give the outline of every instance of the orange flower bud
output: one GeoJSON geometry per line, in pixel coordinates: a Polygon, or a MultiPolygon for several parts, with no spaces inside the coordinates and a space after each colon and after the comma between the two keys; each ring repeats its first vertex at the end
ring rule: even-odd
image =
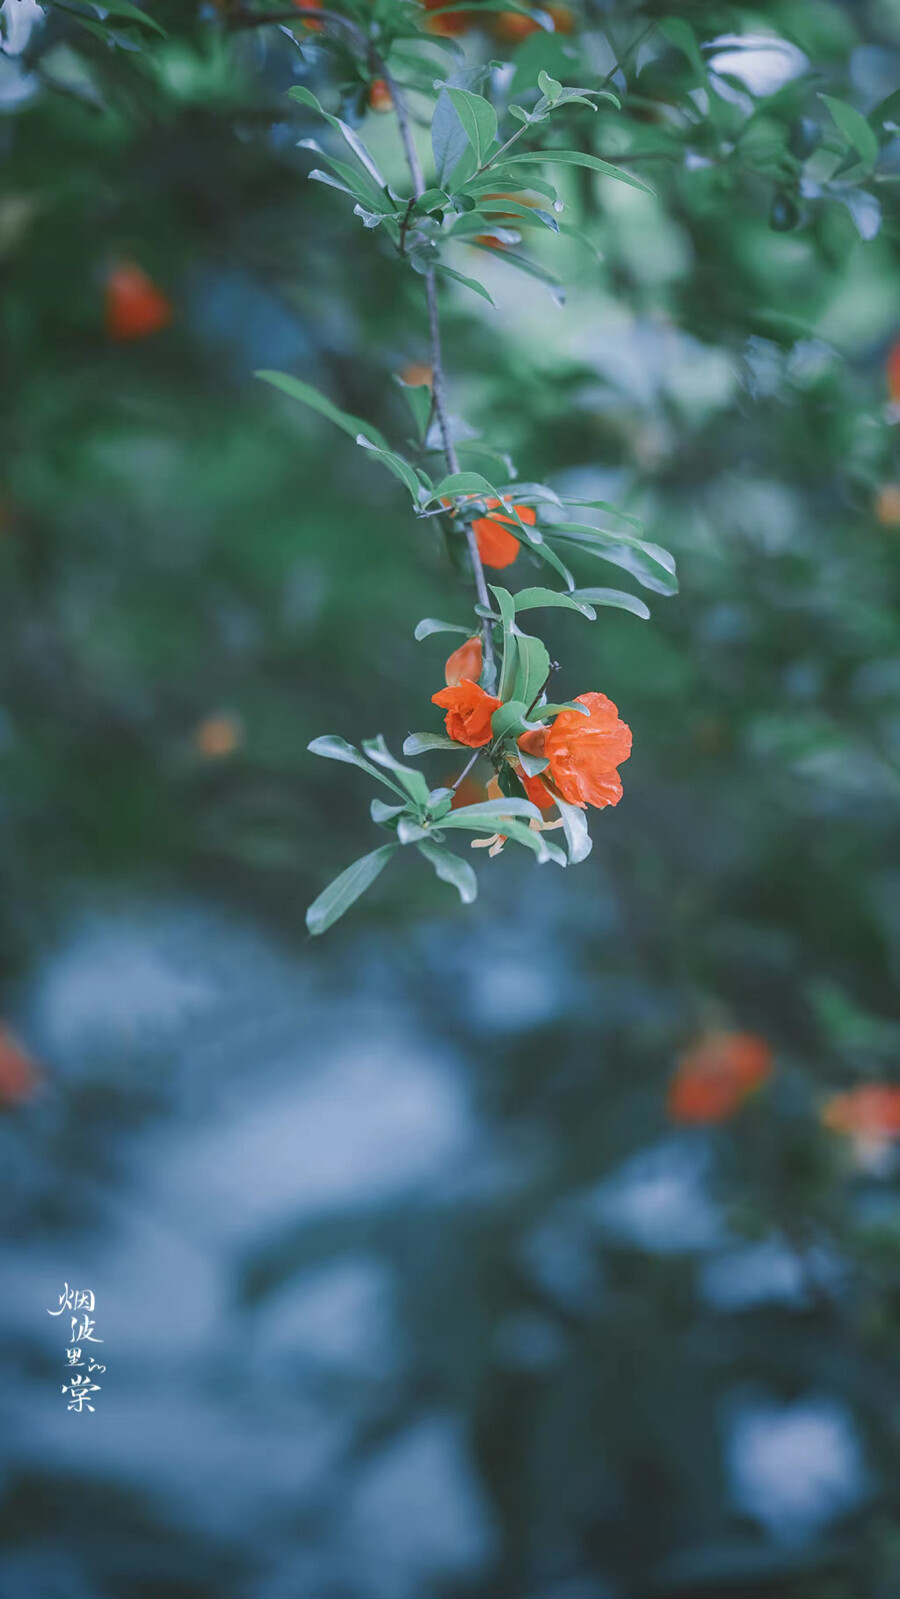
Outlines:
{"type": "MultiPolygon", "coordinates": [[[[514,519],[501,514],[474,519],[472,525],[482,563],[498,570],[510,565],[516,560],[519,550],[519,541],[514,535],[506,531],[507,526],[516,527],[514,519]]],[[[522,522],[530,526],[536,524],[536,512],[532,507],[516,505],[514,509],[522,522]]],[[[503,504],[510,505],[498,499],[490,499],[486,502],[489,510],[495,510],[503,504]]]]}
{"type": "Polygon", "coordinates": [[[474,682],[463,680],[457,685],[448,687],[433,696],[431,701],[446,711],[445,724],[447,733],[454,741],[477,749],[488,744],[492,738],[491,717],[503,702],[499,698],[489,695],[474,682]]]}
{"type": "Polygon", "coordinates": [[[464,678],[476,684],[481,674],[483,662],[481,636],[474,636],[469,639],[449,656],[445,664],[445,681],[448,686],[457,686],[464,678]]]}
{"type": "Polygon", "coordinates": [[[770,1076],[772,1069],[772,1051],[766,1040],[754,1034],[720,1032],[708,1034],[682,1056],[669,1087],[667,1112],[673,1121],[683,1124],[712,1124],[727,1120],[737,1112],[748,1098],[770,1076]]]}
{"type": "Polygon", "coordinates": [[[562,711],[556,718],[546,735],[544,749],[548,758],[551,778],[565,801],[583,808],[589,804],[598,808],[617,804],[623,792],[617,766],[630,757],[632,742],[631,730],[618,716],[617,707],[602,693],[588,692],[577,697],[577,702],[588,707],[589,716],[573,710],[562,711]]]}
{"type": "Polygon", "coordinates": [[[371,109],[376,112],[390,112],[393,108],[393,99],[386,81],[382,77],[372,81],[369,89],[368,102],[371,109]]]}
{"type": "Polygon", "coordinates": [[[431,389],[433,382],[433,368],[426,363],[412,362],[405,367],[400,374],[403,382],[411,387],[427,386],[431,389]]]}
{"type": "Polygon", "coordinates": [[[105,301],[105,315],[107,336],[113,341],[120,342],[140,340],[165,328],[172,321],[173,309],[172,304],[138,265],[126,263],[113,268],[107,279],[105,301]]]}

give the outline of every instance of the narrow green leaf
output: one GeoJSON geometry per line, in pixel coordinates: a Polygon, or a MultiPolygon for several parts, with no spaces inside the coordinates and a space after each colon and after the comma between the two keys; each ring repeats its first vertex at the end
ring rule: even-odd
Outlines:
{"type": "Polygon", "coordinates": [[[439,482],[430,498],[431,500],[458,495],[500,497],[489,481],[480,474],[470,471],[464,471],[448,475],[439,482]]]}
{"type": "Polygon", "coordinates": [[[342,738],[335,735],[324,735],[312,740],[307,747],[310,752],[320,756],[353,765],[363,770],[397,794],[405,801],[406,795],[401,787],[385,776],[384,772],[363,757],[357,749],[342,738]]]}
{"type": "Polygon", "coordinates": [[[394,842],[382,846],[357,860],[329,884],[309,907],[306,913],[306,924],[310,933],[317,936],[328,930],[371,885],[379,875],[398,846],[394,842]]]}
{"type": "Polygon", "coordinates": [[[473,628],[459,625],[446,623],[433,618],[424,618],[415,626],[414,637],[418,642],[433,634],[447,632],[472,636],[473,628]]]}
{"type": "Polygon", "coordinates": [[[426,805],[428,797],[429,786],[422,773],[415,769],[407,767],[395,759],[387,747],[383,736],[379,734],[375,739],[361,741],[366,754],[380,766],[385,767],[396,775],[402,785],[418,805],[426,805]]]}
{"type": "Polygon", "coordinates": [[[646,604],[639,598],[625,591],[603,588],[587,588],[585,589],[576,589],[573,594],[573,598],[583,601],[592,606],[596,605],[626,610],[642,619],[649,619],[650,611],[646,604]]]}
{"type": "Polygon", "coordinates": [[[316,111],[328,124],[340,132],[348,146],[372,178],[379,190],[387,191],[387,183],[370,153],[353,129],[339,118],[325,111],[315,95],[308,89],[300,85],[294,85],[288,92],[289,97],[301,104],[316,111]]]}
{"type": "Polygon", "coordinates": [[[514,597],[516,613],[536,608],[554,607],[573,610],[591,620],[596,620],[596,613],[593,609],[587,591],[576,591],[565,593],[541,587],[531,587],[519,591],[514,597]]]}
{"type": "Polygon", "coordinates": [[[432,841],[418,843],[417,848],[424,858],[429,861],[439,879],[456,888],[464,905],[472,903],[477,896],[477,878],[472,866],[455,855],[448,849],[432,841]]]}
{"type": "Polygon", "coordinates": [[[299,379],[287,374],[269,370],[258,370],[255,376],[323,415],[355,440],[361,434],[378,449],[387,449],[386,441],[377,429],[358,418],[340,410],[327,397],[311,386],[299,379]]]}
{"type": "Polygon", "coordinates": [[[478,166],[482,165],[497,135],[497,117],[492,106],[484,97],[459,88],[448,88],[447,92],[453,104],[468,139],[474,150],[478,166]]]}
{"type": "Polygon", "coordinates": [[[550,673],[550,658],[546,647],[540,639],[527,635],[519,635],[516,640],[517,650],[517,670],[512,693],[514,699],[523,702],[529,708],[545,687],[550,673]]]}
{"type": "Polygon", "coordinates": [[[163,37],[168,37],[165,29],[154,19],[128,0],[101,0],[92,0],[93,7],[102,21],[108,16],[120,17],[126,20],[137,22],[153,30],[163,37]]]}
{"type": "Polygon", "coordinates": [[[405,755],[414,756],[429,752],[436,749],[445,750],[452,750],[458,753],[464,753],[468,747],[459,745],[445,734],[422,732],[408,735],[403,744],[402,748],[405,755]]]}
{"type": "Polygon", "coordinates": [[[705,84],[707,79],[706,67],[693,29],[687,21],[678,17],[668,17],[660,20],[657,24],[659,30],[669,43],[684,54],[693,66],[701,84],[705,84]]]}
{"type": "Polygon", "coordinates": [[[549,76],[544,70],[538,72],[538,85],[542,93],[550,104],[554,104],[562,92],[563,85],[557,80],[549,76]]]}
{"type": "Polygon", "coordinates": [[[370,802],[370,815],[375,824],[384,825],[405,812],[407,808],[405,804],[388,804],[375,796],[370,802]]]}
{"type": "Polygon", "coordinates": [[[598,157],[579,151],[563,151],[552,149],[511,155],[506,159],[509,167],[540,163],[571,165],[581,166],[601,174],[615,179],[655,197],[655,191],[631,174],[598,157]]]}
{"type": "Polygon", "coordinates": [[[864,162],[871,167],[876,163],[880,150],[878,137],[866,119],[855,107],[831,96],[820,93],[819,97],[827,107],[834,121],[848,142],[858,153],[864,162]]]}
{"type": "Polygon", "coordinates": [[[578,806],[572,805],[558,799],[557,804],[568,848],[570,864],[577,864],[584,860],[591,853],[592,843],[584,810],[578,806]]]}
{"type": "Polygon", "coordinates": [[[355,441],[372,456],[378,458],[391,473],[405,484],[411,495],[414,504],[418,505],[423,497],[422,485],[411,465],[396,452],[376,446],[361,432],[355,441]]]}
{"type": "Polygon", "coordinates": [[[516,673],[517,661],[515,629],[515,601],[507,589],[497,585],[489,585],[491,591],[497,601],[503,629],[503,656],[498,693],[500,698],[505,701],[511,696],[516,673]]]}
{"type": "Polygon", "coordinates": [[[470,277],[448,266],[443,261],[436,261],[432,263],[434,272],[458,282],[472,290],[494,307],[495,303],[487,288],[476,279],[470,277]]]}
{"type": "Polygon", "coordinates": [[[501,740],[513,734],[517,736],[523,731],[526,712],[528,708],[526,702],[519,700],[511,700],[502,705],[493,715],[491,720],[492,732],[495,740],[501,740]]]}

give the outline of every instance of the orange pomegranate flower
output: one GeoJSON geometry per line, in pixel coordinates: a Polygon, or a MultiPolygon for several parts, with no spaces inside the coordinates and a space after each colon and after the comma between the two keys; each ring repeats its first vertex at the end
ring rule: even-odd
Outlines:
{"type": "Polygon", "coordinates": [[[900,339],[892,344],[887,356],[886,369],[887,385],[890,398],[895,405],[900,403],[900,339]]]}
{"type": "Polygon", "coordinates": [[[772,1052],[765,1039],[749,1033],[715,1032],[707,1035],[681,1057],[669,1087],[668,1098],[668,1114],[673,1121],[682,1124],[710,1124],[724,1122],[738,1111],[750,1095],[766,1081],[772,1070],[772,1052]]]}
{"type": "Polygon", "coordinates": [[[512,11],[501,11],[496,16],[494,30],[497,37],[505,43],[517,44],[535,32],[539,30],[540,24],[535,20],[521,13],[512,11]]]}
{"type": "MultiPolygon", "coordinates": [[[[516,560],[519,550],[519,540],[505,529],[516,526],[514,519],[501,514],[474,519],[472,525],[481,559],[485,565],[499,569],[509,566],[516,560]]],[[[531,507],[518,505],[513,507],[522,522],[530,526],[536,524],[536,511],[531,507]]],[[[510,503],[495,499],[486,501],[489,511],[510,503]]]]}
{"type": "Polygon", "coordinates": [[[503,704],[500,699],[487,694],[480,686],[470,680],[462,680],[459,684],[448,687],[432,696],[432,702],[446,711],[445,724],[448,735],[456,742],[474,748],[479,748],[489,743],[492,737],[491,716],[503,704]]]}
{"type": "Polygon", "coordinates": [[[368,100],[370,108],[376,112],[389,112],[393,107],[393,99],[386,80],[382,78],[373,79],[369,89],[368,100]]]}
{"type": "Polygon", "coordinates": [[[888,1143],[900,1138],[900,1086],[884,1084],[868,1084],[831,1097],[824,1106],[822,1117],[824,1124],[833,1131],[858,1138],[866,1142],[888,1143]]]}
{"type": "Polygon", "coordinates": [[[577,702],[588,707],[588,717],[572,709],[559,713],[546,735],[543,752],[548,756],[550,776],[565,801],[583,808],[588,804],[600,808],[618,803],[623,791],[617,767],[630,756],[632,745],[631,729],[618,717],[617,707],[602,693],[588,692],[577,697],[577,702]]]}
{"type": "Polygon", "coordinates": [[[35,1064],[5,1027],[0,1024],[0,1106],[23,1103],[33,1097],[41,1079],[35,1064]]]}
{"type": "Polygon", "coordinates": [[[169,325],[173,316],[173,308],[170,302],[141,268],[133,263],[123,263],[113,269],[107,279],[105,299],[105,318],[107,335],[112,341],[121,342],[140,340],[153,334],[169,325]]]}
{"type": "Polygon", "coordinates": [[[483,663],[481,636],[474,636],[469,639],[449,656],[445,664],[445,681],[448,686],[458,686],[464,679],[476,684],[481,675],[483,663]]]}
{"type": "MultiPolygon", "coordinates": [[[[438,35],[451,36],[464,33],[469,30],[471,25],[468,14],[463,12],[448,11],[428,19],[427,25],[428,31],[438,35]]],[[[446,0],[424,0],[425,9],[429,12],[440,9],[446,0]]]]}
{"type": "MultiPolygon", "coordinates": [[[[293,2],[298,9],[305,10],[311,9],[316,10],[320,10],[322,5],[322,0],[293,0],[293,2]]],[[[302,18],[301,20],[310,31],[322,31],[323,23],[309,18],[302,18]]]]}

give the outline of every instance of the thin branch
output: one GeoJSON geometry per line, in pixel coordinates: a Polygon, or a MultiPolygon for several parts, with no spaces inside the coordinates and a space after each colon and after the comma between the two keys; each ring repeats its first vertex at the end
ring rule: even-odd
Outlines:
{"type": "Polygon", "coordinates": [[[475,765],[482,750],[477,748],[465,766],[451,786],[453,792],[457,791],[463,781],[475,765]]]}

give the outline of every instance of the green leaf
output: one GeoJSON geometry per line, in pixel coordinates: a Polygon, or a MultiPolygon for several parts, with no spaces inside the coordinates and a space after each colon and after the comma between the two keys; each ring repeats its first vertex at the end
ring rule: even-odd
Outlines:
{"type": "Polygon", "coordinates": [[[139,23],[155,31],[163,37],[168,37],[165,29],[154,19],[128,0],[96,0],[92,0],[93,7],[102,21],[108,16],[116,16],[139,23]]]}
{"type": "Polygon", "coordinates": [[[530,820],[541,820],[541,811],[528,799],[503,798],[484,801],[460,808],[442,820],[441,826],[462,825],[456,819],[496,821],[497,817],[523,817],[530,820]]]}
{"type": "Polygon", "coordinates": [[[516,640],[517,650],[517,668],[513,691],[513,698],[522,702],[529,708],[543,690],[550,674],[550,658],[546,647],[541,640],[529,635],[519,635],[516,640]]]}
{"type": "Polygon", "coordinates": [[[459,88],[447,88],[447,93],[452,102],[468,140],[474,150],[477,164],[481,167],[497,135],[497,117],[491,104],[484,97],[459,88]]]}
{"type": "Polygon", "coordinates": [[[677,17],[669,17],[660,20],[657,25],[660,32],[673,47],[679,50],[688,58],[695,70],[701,83],[705,85],[707,78],[706,67],[693,29],[687,21],[677,17]]]}
{"type": "Polygon", "coordinates": [[[418,505],[425,496],[423,487],[412,466],[397,453],[386,448],[380,448],[372,443],[363,432],[356,437],[356,442],[371,455],[377,457],[394,476],[404,483],[411,495],[414,504],[418,505]]]}
{"type": "Polygon", "coordinates": [[[381,767],[385,767],[396,775],[400,783],[417,805],[423,806],[427,803],[429,786],[423,774],[417,770],[405,766],[394,758],[387,747],[382,734],[373,739],[362,741],[362,747],[366,754],[381,767]]]}
{"type": "Polygon", "coordinates": [[[551,288],[555,302],[560,305],[564,303],[564,294],[560,279],[557,274],[517,251],[505,247],[498,253],[496,247],[490,244],[484,244],[473,238],[471,247],[484,251],[494,256],[505,264],[518,270],[551,288]]]}
{"type": "Polygon", "coordinates": [[[533,715],[543,720],[557,715],[564,711],[573,710],[577,713],[589,717],[590,712],[588,707],[575,701],[561,703],[550,703],[538,707],[533,715]]]}
{"type": "Polygon", "coordinates": [[[520,700],[511,700],[502,705],[494,713],[491,719],[492,732],[495,740],[501,740],[513,734],[517,735],[524,730],[525,717],[528,707],[527,702],[520,700]]]}
{"type": "Polygon", "coordinates": [[[470,471],[465,471],[452,474],[439,481],[430,497],[431,500],[458,495],[500,498],[498,491],[480,474],[470,471]]]}
{"type": "Polygon", "coordinates": [[[405,801],[407,796],[402,789],[374,765],[363,757],[357,749],[342,738],[335,735],[323,735],[311,741],[307,748],[310,752],[320,756],[353,765],[363,770],[397,794],[405,801]]]}
{"type": "Polygon", "coordinates": [[[436,749],[447,750],[452,750],[458,753],[464,752],[467,747],[460,745],[446,735],[427,732],[409,734],[402,745],[404,755],[413,756],[422,754],[436,749]]]}
{"type": "Polygon", "coordinates": [[[614,533],[584,524],[562,522],[554,525],[549,531],[554,538],[558,537],[581,548],[587,553],[628,570],[646,587],[669,596],[678,591],[675,562],[670,552],[654,544],[623,533],[614,533]]]}
{"type": "Polygon", "coordinates": [[[868,166],[874,166],[878,158],[880,150],[879,140],[866,118],[853,106],[826,94],[820,93],[819,97],[827,107],[834,121],[849,144],[853,147],[868,166]]]}
{"type": "MultiPolygon", "coordinates": [[[[535,608],[555,607],[573,610],[591,620],[596,620],[596,614],[590,602],[588,591],[574,591],[570,594],[541,587],[530,587],[519,591],[514,597],[516,613],[535,608]]],[[[599,591],[606,593],[612,591],[599,591]]]]}
{"type": "Polygon", "coordinates": [[[438,183],[442,186],[447,185],[462,157],[470,147],[467,135],[456,108],[446,89],[442,89],[438,97],[432,119],[431,136],[433,156],[438,183]]]}
{"type": "Polygon", "coordinates": [[[357,860],[329,884],[309,907],[306,913],[306,924],[310,933],[317,936],[322,934],[336,922],[371,885],[379,875],[398,846],[394,842],[382,846],[357,860]]]}
{"type": "MultiPolygon", "coordinates": [[[[371,214],[383,212],[387,198],[366,175],[357,171],[346,162],[342,161],[323,149],[317,141],[311,138],[298,141],[298,147],[315,152],[327,163],[338,178],[332,181],[332,186],[340,188],[352,197],[371,214]]],[[[328,182],[327,175],[314,168],[308,175],[311,181],[328,182]]]]}
{"type": "Polygon", "coordinates": [[[524,802],[513,799],[506,799],[496,802],[504,813],[483,817],[469,815],[476,807],[467,807],[456,810],[441,821],[441,828],[479,832],[490,834],[500,832],[531,850],[541,864],[551,860],[562,866],[567,865],[567,857],[559,847],[550,843],[541,831],[533,830],[511,813],[513,807],[524,802]]]}
{"type": "Polygon", "coordinates": [[[519,748],[518,758],[521,765],[526,774],[531,777],[538,775],[548,767],[549,762],[546,757],[533,755],[519,748]]]}
{"type": "Polygon", "coordinates": [[[563,829],[567,842],[570,864],[577,864],[584,860],[591,852],[592,844],[584,811],[579,807],[557,799],[557,805],[563,824],[563,829]]]}
{"type": "Polygon", "coordinates": [[[458,282],[475,292],[494,308],[495,303],[487,288],[476,279],[470,277],[448,266],[441,261],[434,261],[432,265],[433,270],[440,275],[458,282]]]}
{"type": "Polygon", "coordinates": [[[458,891],[463,904],[471,904],[477,896],[477,879],[473,868],[446,848],[432,841],[418,843],[417,848],[424,858],[429,861],[439,879],[455,887],[458,891]]]}
{"type": "Polygon", "coordinates": [[[530,223],[536,219],[552,231],[558,234],[561,228],[555,217],[548,212],[536,207],[529,207],[514,200],[505,198],[496,200],[484,200],[474,213],[469,213],[470,218],[482,218],[481,227],[483,232],[485,222],[491,225],[494,212],[501,216],[511,215],[530,223]]]}
{"type": "Polygon", "coordinates": [[[644,524],[640,519],[620,509],[612,503],[602,500],[588,499],[566,496],[563,502],[566,506],[571,506],[601,510],[613,515],[633,526],[639,534],[643,534],[644,524]]]}
{"type": "Polygon", "coordinates": [[[503,627],[503,657],[498,694],[501,699],[505,701],[511,696],[516,673],[517,658],[515,628],[515,602],[510,592],[501,586],[488,585],[497,601],[503,627]]]}
{"type": "Polygon", "coordinates": [[[513,154],[507,158],[507,166],[511,167],[539,163],[544,163],[581,166],[618,180],[655,197],[655,191],[631,174],[598,157],[579,151],[562,151],[553,149],[533,152],[513,154]]]}
{"type": "Polygon", "coordinates": [[[562,92],[563,85],[557,80],[549,76],[545,71],[541,70],[538,75],[538,85],[542,93],[551,105],[555,103],[562,92]]]}
{"type": "Polygon", "coordinates": [[[415,626],[414,637],[418,642],[433,634],[447,632],[472,636],[473,628],[459,625],[446,623],[433,618],[424,618],[415,626]]]}
{"type": "Polygon", "coordinates": [[[585,602],[591,606],[596,605],[626,610],[642,619],[649,619],[650,612],[646,604],[639,598],[625,591],[605,588],[588,588],[574,590],[572,598],[585,602]]]}
{"type": "Polygon", "coordinates": [[[356,441],[360,434],[378,449],[387,449],[386,441],[377,429],[335,406],[327,397],[311,386],[299,379],[287,374],[269,370],[258,370],[255,376],[320,413],[339,427],[356,441]]]}
{"type": "Polygon", "coordinates": [[[372,819],[376,824],[385,825],[404,813],[407,808],[405,804],[388,804],[375,796],[370,802],[370,814],[372,819]]]}
{"type": "Polygon", "coordinates": [[[432,411],[432,392],[428,384],[416,385],[407,384],[399,375],[395,374],[394,381],[401,390],[414,420],[418,436],[423,439],[427,431],[432,411]]]}
{"type": "Polygon", "coordinates": [[[316,111],[328,124],[340,132],[348,146],[369,174],[380,191],[386,191],[388,186],[372,156],[353,129],[339,118],[325,111],[315,95],[309,89],[295,84],[288,92],[289,97],[301,104],[316,111]]]}

